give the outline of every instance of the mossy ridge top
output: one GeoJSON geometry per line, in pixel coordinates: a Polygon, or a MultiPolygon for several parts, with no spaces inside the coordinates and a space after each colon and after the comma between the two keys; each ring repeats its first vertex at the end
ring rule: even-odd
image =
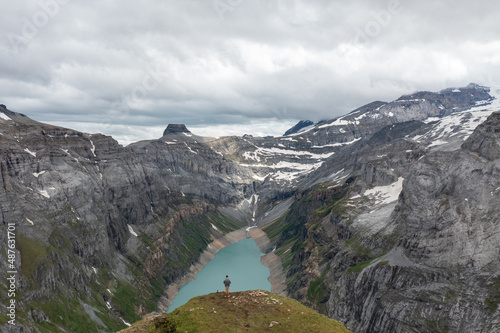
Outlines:
{"type": "Polygon", "coordinates": [[[147,318],[120,332],[124,333],[161,332],[170,332],[164,328],[176,326],[178,332],[236,332],[240,331],[251,332],[323,332],[346,333],[350,332],[343,324],[318,313],[294,300],[276,294],[261,290],[252,290],[240,292],[232,292],[229,298],[225,298],[223,292],[209,294],[193,298],[189,302],[167,315],[147,318]]]}

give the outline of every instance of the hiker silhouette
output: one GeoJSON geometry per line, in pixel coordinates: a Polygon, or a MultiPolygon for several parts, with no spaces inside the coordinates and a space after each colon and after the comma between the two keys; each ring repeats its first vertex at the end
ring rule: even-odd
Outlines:
{"type": "Polygon", "coordinates": [[[223,297],[229,297],[229,290],[231,282],[229,278],[228,279],[228,275],[226,275],[226,279],[223,281],[225,288],[225,296],[223,297]]]}

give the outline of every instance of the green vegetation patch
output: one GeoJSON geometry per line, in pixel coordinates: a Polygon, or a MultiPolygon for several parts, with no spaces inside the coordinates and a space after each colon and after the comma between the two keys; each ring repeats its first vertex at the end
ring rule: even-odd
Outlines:
{"type": "Polygon", "coordinates": [[[123,315],[124,319],[128,322],[134,322],[140,319],[140,318],[136,313],[135,305],[140,298],[139,291],[128,283],[123,281],[117,280],[117,284],[116,289],[113,295],[112,302],[113,300],[113,306],[120,311],[123,315]]]}
{"type": "Polygon", "coordinates": [[[485,299],[485,303],[486,307],[490,312],[492,314],[497,310],[500,303],[500,276],[496,276],[498,277],[493,278],[491,283],[488,286],[490,291],[489,293],[490,295],[491,296],[485,299]]]}
{"type": "Polygon", "coordinates": [[[10,319],[9,317],[3,314],[0,314],[0,325],[3,325],[7,323],[10,319]]]}
{"type": "Polygon", "coordinates": [[[231,218],[217,211],[208,214],[207,217],[208,222],[209,222],[215,226],[218,230],[223,232],[224,233],[228,233],[235,230],[239,229],[247,224],[243,223],[242,223],[231,218]]]}
{"type": "Polygon", "coordinates": [[[273,241],[277,240],[282,233],[287,227],[285,220],[286,214],[284,214],[278,218],[261,229],[266,233],[266,234],[271,241],[273,241]]]}
{"type": "Polygon", "coordinates": [[[142,233],[139,238],[142,239],[140,240],[153,251],[154,251],[158,248],[157,247],[153,242],[146,234],[142,233]]]}
{"type": "Polygon", "coordinates": [[[95,311],[95,315],[102,320],[103,323],[113,332],[115,332],[119,330],[124,328],[125,324],[121,323],[118,323],[110,318],[109,316],[98,311],[95,311]]]}
{"type": "Polygon", "coordinates": [[[370,249],[362,245],[361,240],[360,242],[359,236],[355,237],[345,241],[345,245],[346,245],[350,248],[354,255],[361,257],[365,257],[370,255],[371,251],[370,249]]]}
{"type": "Polygon", "coordinates": [[[303,245],[305,226],[303,225],[297,225],[293,223],[287,223],[287,217],[291,214],[285,214],[280,217],[263,228],[264,231],[272,242],[278,242],[278,246],[275,252],[281,259],[284,269],[288,270],[292,265],[294,257],[297,251],[301,249],[303,245]],[[283,237],[283,235],[288,235],[287,237],[283,237]]]}
{"type": "Polygon", "coordinates": [[[224,293],[214,293],[193,298],[186,304],[180,307],[171,313],[164,316],[148,319],[135,324],[131,327],[120,332],[122,333],[163,332],[172,332],[171,328],[176,327],[177,332],[260,332],[266,331],[291,333],[296,332],[318,332],[346,333],[350,332],[345,326],[338,322],[318,313],[294,300],[261,290],[230,293],[230,298],[224,298],[224,293]]]}
{"type": "Polygon", "coordinates": [[[22,265],[21,266],[22,271],[28,280],[31,280],[39,266],[45,262],[48,255],[48,252],[46,247],[36,240],[27,237],[19,233],[16,238],[17,238],[17,245],[21,254],[22,265]]]}
{"type": "Polygon", "coordinates": [[[308,300],[312,302],[318,306],[320,312],[324,314],[325,307],[330,295],[330,292],[324,282],[325,274],[327,271],[326,269],[321,277],[315,280],[310,282],[308,290],[307,295],[308,300]]]}
{"type": "MultiPolygon", "coordinates": [[[[348,271],[350,273],[355,273],[360,272],[366,268],[368,266],[375,260],[381,257],[386,254],[383,254],[375,258],[364,261],[360,263],[355,266],[349,268],[348,271]]],[[[385,264],[387,263],[382,263],[385,264]]]]}
{"type": "MultiPolygon", "coordinates": [[[[448,333],[448,329],[442,325],[447,326],[446,324],[441,324],[437,322],[430,320],[426,319],[425,321],[426,325],[433,329],[434,331],[442,333],[448,333]]],[[[441,320],[440,321],[441,323],[441,320]]]]}
{"type": "Polygon", "coordinates": [[[317,217],[321,218],[325,217],[331,213],[333,213],[338,216],[342,216],[346,214],[348,207],[345,205],[347,201],[346,199],[340,199],[336,200],[338,196],[333,196],[327,200],[326,205],[318,209],[313,212],[317,217]]]}
{"type": "Polygon", "coordinates": [[[54,324],[75,333],[80,333],[95,332],[104,329],[100,326],[98,327],[96,323],[91,320],[91,319],[85,311],[79,301],[75,299],[64,299],[62,296],[57,298],[40,303],[35,304],[39,308],[49,317],[52,323],[46,322],[37,325],[47,330],[54,328],[54,324]]]}
{"type": "Polygon", "coordinates": [[[43,322],[41,323],[37,323],[36,326],[41,333],[63,332],[64,332],[54,324],[50,322],[43,322]]]}

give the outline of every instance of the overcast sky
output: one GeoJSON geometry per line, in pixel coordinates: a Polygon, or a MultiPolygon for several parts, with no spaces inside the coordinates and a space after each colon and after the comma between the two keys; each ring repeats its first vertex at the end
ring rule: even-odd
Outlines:
{"type": "Polygon", "coordinates": [[[472,82],[490,86],[500,81],[500,2],[496,0],[448,0],[420,1],[398,0],[323,1],[319,0],[138,0],[134,1],[104,0],[28,0],[24,1],[0,1],[0,102],[11,110],[23,113],[36,120],[56,124],[91,133],[102,132],[124,143],[160,137],[167,123],[184,123],[196,134],[214,136],[234,134],[279,135],[299,120],[308,119],[315,121],[334,118],[374,100],[389,101],[418,90],[436,91],[449,87],[460,87],[472,82]]]}

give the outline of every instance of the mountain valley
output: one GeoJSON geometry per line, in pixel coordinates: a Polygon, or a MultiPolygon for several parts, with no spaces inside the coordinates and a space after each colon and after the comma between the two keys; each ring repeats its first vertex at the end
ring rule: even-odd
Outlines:
{"type": "MultiPolygon", "coordinates": [[[[106,332],[119,330],[171,304],[167,288],[183,279],[211,243],[232,232],[255,226],[266,234],[265,253],[273,253],[280,259],[286,287],[280,293],[346,325],[352,332],[496,332],[500,330],[500,142],[500,91],[470,83],[467,87],[446,89],[439,92],[417,92],[388,103],[376,101],[337,118],[317,123],[303,121],[279,138],[246,137],[198,137],[182,124],[170,124],[159,139],[136,142],[124,147],[107,135],[85,133],[37,122],[0,104],[0,220],[3,226],[0,242],[7,245],[7,224],[15,223],[16,268],[18,272],[16,327],[7,324],[10,318],[0,313],[0,327],[13,332],[106,332]]],[[[4,279],[0,291],[6,311],[9,287],[4,279]]],[[[0,268],[9,272],[6,247],[2,249],[0,268]]]]}

